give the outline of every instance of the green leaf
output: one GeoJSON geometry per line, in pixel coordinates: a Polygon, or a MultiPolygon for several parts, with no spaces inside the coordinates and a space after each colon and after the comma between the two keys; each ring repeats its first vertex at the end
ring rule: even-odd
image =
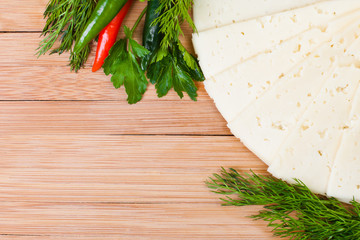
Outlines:
{"type": "Polygon", "coordinates": [[[127,39],[121,39],[114,45],[110,51],[109,56],[105,60],[103,67],[105,75],[112,75],[111,80],[115,88],[119,88],[123,85],[125,86],[125,90],[128,96],[127,100],[129,104],[134,104],[141,100],[143,95],[146,91],[148,82],[146,78],[143,70],[141,69],[137,60],[137,56],[132,52],[127,50],[127,39]]]}
{"type": "Polygon", "coordinates": [[[158,97],[163,97],[168,93],[170,89],[174,88],[180,98],[183,98],[183,92],[186,92],[192,100],[196,101],[197,93],[197,88],[188,72],[188,68],[181,64],[179,64],[177,57],[179,57],[172,52],[167,52],[167,55],[162,57],[161,61],[155,61],[151,63],[148,70],[147,75],[153,85],[154,84],[157,91],[158,97]]]}
{"type": "Polygon", "coordinates": [[[131,38],[132,38],[131,30],[125,25],[124,26],[124,31],[126,38],[130,39],[131,38]]]}
{"type": "Polygon", "coordinates": [[[179,41],[178,44],[178,49],[180,53],[181,53],[184,60],[187,66],[193,70],[195,70],[196,66],[198,65],[197,61],[183,46],[179,41]]]}
{"type": "Polygon", "coordinates": [[[180,65],[174,65],[174,77],[173,81],[174,89],[180,97],[181,98],[183,98],[183,93],[181,92],[186,92],[193,101],[196,101],[197,96],[197,88],[194,83],[192,79],[188,74],[185,68],[184,70],[180,65]]]}
{"type": "Polygon", "coordinates": [[[196,81],[203,81],[206,79],[205,78],[200,67],[198,62],[196,58],[192,55],[184,48],[183,48],[181,44],[177,44],[178,48],[174,47],[176,48],[174,50],[178,60],[178,64],[182,66],[191,77],[193,79],[196,81]]]}
{"type": "Polygon", "coordinates": [[[148,82],[144,73],[138,63],[134,54],[130,52],[128,56],[130,64],[129,65],[128,73],[125,83],[124,83],[126,91],[128,95],[128,99],[129,104],[133,104],[136,103],[141,100],[143,95],[146,91],[148,82]]]}
{"type": "Polygon", "coordinates": [[[132,39],[129,39],[129,43],[132,49],[132,50],[137,57],[142,58],[149,54],[151,52],[144,47],[132,39]]]}
{"type": "Polygon", "coordinates": [[[156,84],[155,86],[157,90],[158,97],[162,97],[166,95],[173,86],[173,73],[172,64],[169,64],[172,60],[170,56],[167,56],[160,61],[152,64],[149,67],[149,69],[147,75],[150,80],[151,84],[156,84]]]}

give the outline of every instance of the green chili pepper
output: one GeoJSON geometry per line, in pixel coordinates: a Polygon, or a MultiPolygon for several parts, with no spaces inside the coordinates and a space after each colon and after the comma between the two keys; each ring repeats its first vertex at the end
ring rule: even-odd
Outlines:
{"type": "Polygon", "coordinates": [[[128,0],[99,0],[97,4],[95,9],[89,19],[79,39],[76,43],[74,48],[74,52],[79,52],[92,40],[99,34],[101,30],[109,24],[114,17],[118,14],[121,9],[125,4],[128,0]]]}
{"type": "Polygon", "coordinates": [[[141,69],[146,70],[153,56],[160,47],[160,44],[163,37],[163,35],[159,33],[160,29],[160,25],[158,24],[154,25],[153,23],[155,19],[159,17],[160,13],[156,10],[159,8],[160,4],[160,0],[149,0],[148,3],[143,32],[143,46],[150,51],[150,54],[149,54],[143,58],[141,64],[141,69]]]}

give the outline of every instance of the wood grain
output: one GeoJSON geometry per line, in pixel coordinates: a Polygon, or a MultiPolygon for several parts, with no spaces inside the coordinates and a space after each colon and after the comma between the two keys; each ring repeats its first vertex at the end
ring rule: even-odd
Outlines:
{"type": "Polygon", "coordinates": [[[3,134],[143,134],[150,134],[154,135],[163,134],[220,135],[227,135],[231,132],[226,128],[226,124],[215,108],[205,101],[193,102],[171,101],[162,101],[144,101],[135,105],[129,105],[125,102],[107,101],[0,101],[0,133],[3,134]]]}
{"type": "Polygon", "coordinates": [[[263,222],[254,222],[250,225],[246,224],[249,220],[245,216],[255,213],[254,209],[245,208],[241,209],[234,207],[221,207],[216,204],[195,204],[191,205],[185,204],[127,204],[105,203],[90,204],[86,203],[76,206],[72,204],[58,203],[44,205],[40,203],[4,202],[0,213],[2,217],[0,224],[7,229],[13,229],[12,234],[46,235],[61,237],[63,239],[76,239],[80,235],[84,239],[103,239],[103,235],[108,239],[119,239],[118,235],[123,239],[222,239],[227,232],[227,239],[269,239],[270,233],[263,222]],[[24,218],[22,225],[18,225],[18,220],[24,218]]]}
{"type": "MultiPolygon", "coordinates": [[[[0,239],[42,240],[56,239],[184,239],[274,239],[265,222],[255,222],[245,217],[256,212],[260,208],[221,207],[218,197],[207,190],[203,182],[221,167],[233,167],[245,171],[252,169],[261,173],[266,173],[266,166],[231,135],[223,119],[200,83],[198,102],[193,102],[187,97],[180,101],[174,91],[162,99],[157,99],[154,87],[150,86],[142,102],[133,106],[127,104],[123,89],[115,90],[107,77],[100,72],[91,74],[90,68],[93,58],[93,52],[85,68],[77,74],[71,73],[67,64],[68,55],[35,57],[43,22],[42,14],[48,0],[1,0],[0,5],[0,190],[0,239]]],[[[131,26],[146,3],[136,1],[124,23],[131,26]]],[[[186,25],[182,41],[187,48],[191,50],[191,31],[186,25]]],[[[141,26],[135,37],[141,41],[141,26]]]]}
{"type": "Polygon", "coordinates": [[[218,202],[215,196],[205,188],[204,183],[208,176],[219,170],[219,166],[234,167],[248,171],[247,167],[241,167],[251,165],[254,171],[263,171],[265,166],[246,150],[242,144],[231,136],[138,136],[73,135],[69,136],[55,135],[38,136],[30,135],[14,135],[0,137],[0,155],[2,159],[0,166],[1,171],[0,200],[55,202],[82,202],[150,202],[155,203],[168,202],[177,203],[218,202]]]}

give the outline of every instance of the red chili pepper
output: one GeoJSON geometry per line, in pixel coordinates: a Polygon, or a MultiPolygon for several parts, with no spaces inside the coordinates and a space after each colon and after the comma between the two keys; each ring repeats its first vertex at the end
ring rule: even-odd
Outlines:
{"type": "Polygon", "coordinates": [[[93,66],[92,71],[95,72],[101,68],[103,64],[105,59],[108,55],[111,48],[114,44],[116,41],[117,36],[122,23],[131,5],[133,0],[128,0],[127,2],[116,16],[99,34],[97,49],[95,59],[93,66]]]}

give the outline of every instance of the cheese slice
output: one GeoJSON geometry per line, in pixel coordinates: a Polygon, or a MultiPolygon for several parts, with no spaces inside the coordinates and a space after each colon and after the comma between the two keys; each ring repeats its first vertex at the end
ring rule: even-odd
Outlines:
{"type": "Polygon", "coordinates": [[[270,51],[249,59],[242,63],[238,64],[231,68],[208,79],[204,83],[205,87],[208,93],[214,100],[219,111],[228,122],[232,121],[245,107],[258,98],[283,76],[303,60],[321,44],[331,40],[331,36],[339,32],[356,19],[360,19],[360,11],[345,17],[338,18],[321,28],[313,28],[307,31],[302,34],[282,43],[270,51]]]}
{"type": "Polygon", "coordinates": [[[325,194],[332,166],[343,132],[347,127],[347,121],[349,117],[354,96],[359,84],[360,76],[360,69],[351,66],[349,67],[338,67],[327,82],[319,95],[313,102],[302,118],[298,125],[286,140],[275,156],[273,164],[268,169],[274,176],[293,183],[295,178],[299,179],[307,185],[314,193],[325,194]]]}
{"type": "Polygon", "coordinates": [[[316,97],[324,83],[330,76],[332,69],[336,66],[337,56],[345,53],[343,51],[353,43],[360,33],[357,23],[351,25],[343,35],[338,35],[315,52],[301,64],[285,75],[270,89],[254,102],[247,107],[232,121],[228,125],[233,134],[237,137],[253,152],[269,166],[272,162],[274,156],[286,137],[295,126],[305,110],[315,96],[316,97]]]}
{"type": "Polygon", "coordinates": [[[198,56],[200,64],[206,78],[213,76],[236,64],[241,62],[248,58],[271,49],[278,44],[308,29],[313,26],[320,26],[325,23],[336,17],[356,11],[360,8],[360,1],[356,0],[346,0],[346,5],[343,0],[334,1],[324,2],[290,11],[229,25],[224,27],[201,32],[193,35],[193,40],[194,48],[198,56]]]}
{"type": "MultiPolygon", "coordinates": [[[[332,167],[327,190],[327,196],[335,197],[344,202],[349,202],[353,200],[360,201],[360,88],[358,88],[354,101],[353,108],[347,123],[345,126],[341,144],[335,158],[333,167],[332,167]]],[[[348,49],[347,54],[356,58],[355,63],[359,67],[360,40],[350,49],[348,49]]],[[[358,75],[358,79],[360,80],[360,75],[358,75]]]]}
{"type": "Polygon", "coordinates": [[[358,91],[355,103],[357,106],[351,122],[348,129],[345,130],[341,145],[337,154],[331,173],[327,190],[327,196],[335,197],[344,202],[349,202],[354,199],[357,201],[360,201],[360,91],[358,91]]]}
{"type": "Polygon", "coordinates": [[[294,1],[288,0],[194,0],[193,15],[195,24],[198,31],[203,31],[209,29],[226,25],[236,22],[258,17],[272,14],[305,6],[314,3],[325,0],[298,0],[294,1]]]}

